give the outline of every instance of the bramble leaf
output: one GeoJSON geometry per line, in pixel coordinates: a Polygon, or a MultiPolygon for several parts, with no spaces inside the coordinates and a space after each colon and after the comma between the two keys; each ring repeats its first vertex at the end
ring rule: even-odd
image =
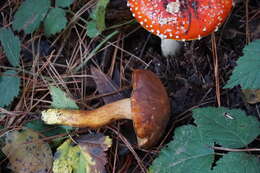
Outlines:
{"type": "Polygon", "coordinates": [[[243,152],[231,152],[229,153],[224,155],[221,159],[217,161],[216,165],[213,169],[212,173],[224,173],[222,172],[231,173],[259,173],[260,169],[260,159],[252,155],[247,154],[243,152]]]}
{"type": "Polygon", "coordinates": [[[47,13],[50,7],[50,0],[27,0],[25,1],[24,1],[15,14],[13,23],[12,27],[13,25],[14,30],[20,31],[23,30],[26,34],[34,32],[39,27],[42,20],[43,20],[47,13]]]}
{"type": "Polygon", "coordinates": [[[3,46],[4,50],[5,53],[7,58],[11,65],[15,67],[18,66],[19,66],[19,60],[20,56],[21,44],[19,38],[15,36],[11,29],[4,28],[0,30],[0,37],[1,45],[3,46]]]}
{"type": "Polygon", "coordinates": [[[64,10],[60,8],[52,8],[49,12],[47,16],[44,21],[44,25],[45,35],[48,36],[55,34],[59,32],[63,29],[64,29],[67,23],[67,19],[65,15],[66,15],[64,10]]]}
{"type": "Polygon", "coordinates": [[[5,141],[5,145],[2,149],[2,150],[9,159],[9,160],[11,164],[10,168],[12,169],[14,173],[18,173],[41,172],[47,172],[51,169],[52,165],[52,152],[48,144],[42,141],[37,133],[29,129],[26,128],[20,131],[11,131],[7,133],[5,141]]]}
{"type": "Polygon", "coordinates": [[[230,153],[226,154],[221,158],[214,156],[216,155],[213,149],[213,144],[217,143],[229,147],[243,147],[245,146],[260,134],[260,125],[256,118],[251,116],[246,116],[244,112],[234,109],[231,110],[223,107],[217,108],[208,107],[206,108],[199,108],[194,110],[193,113],[197,127],[191,125],[179,127],[175,131],[174,139],[162,150],[149,169],[149,173],[172,173],[170,172],[179,173],[184,173],[188,172],[197,173],[221,173],[225,172],[230,173],[259,173],[259,159],[245,153],[230,153]],[[216,163],[214,162],[216,158],[220,158],[216,163]]]}
{"type": "Polygon", "coordinates": [[[225,86],[223,87],[226,88],[232,88],[237,85],[240,85],[242,89],[260,89],[260,77],[259,79],[260,73],[260,48],[259,50],[260,44],[260,40],[256,40],[244,47],[243,51],[244,55],[238,59],[237,64],[237,65],[234,69],[232,75],[231,75],[229,80],[225,86]]]}
{"type": "Polygon", "coordinates": [[[75,101],[68,97],[66,93],[59,88],[58,88],[54,86],[50,86],[49,89],[50,89],[50,93],[52,97],[52,107],[59,109],[63,109],[61,108],[68,109],[79,109],[79,108],[76,103],[75,101]]]}
{"type": "Polygon", "coordinates": [[[20,88],[20,79],[17,75],[16,71],[12,70],[9,70],[5,72],[0,76],[0,107],[3,107],[9,105],[13,100],[19,93],[20,88]]]}
{"type": "Polygon", "coordinates": [[[154,173],[169,173],[174,171],[174,173],[185,173],[190,172],[195,173],[208,172],[214,159],[214,151],[209,146],[213,145],[206,141],[202,136],[201,132],[195,126],[189,125],[180,127],[175,130],[174,140],[169,143],[160,153],[159,157],[155,159],[152,165],[149,170],[149,172],[154,173]]]}
{"type": "Polygon", "coordinates": [[[209,140],[225,147],[236,148],[244,147],[255,139],[260,133],[260,124],[255,117],[251,116],[247,116],[243,111],[236,109],[229,109],[222,107],[218,108],[210,107],[205,108],[200,108],[193,110],[193,117],[197,126],[201,132],[203,136],[209,140]]]}
{"type": "Polygon", "coordinates": [[[72,4],[74,0],[56,0],[55,2],[55,6],[58,7],[64,8],[68,7],[72,4]]]}

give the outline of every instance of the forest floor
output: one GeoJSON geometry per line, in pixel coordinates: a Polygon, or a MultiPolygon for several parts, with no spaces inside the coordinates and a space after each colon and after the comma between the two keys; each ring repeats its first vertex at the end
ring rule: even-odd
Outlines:
{"type": "MultiPolygon", "coordinates": [[[[75,100],[80,109],[93,109],[123,97],[129,97],[131,93],[131,76],[133,69],[149,69],[159,77],[166,88],[171,104],[171,116],[164,137],[159,145],[147,150],[139,148],[135,143],[133,127],[130,121],[118,121],[97,130],[89,129],[78,129],[74,132],[81,134],[90,133],[97,131],[111,137],[114,143],[107,153],[107,163],[106,168],[107,172],[115,172],[119,173],[128,172],[139,173],[149,167],[161,148],[165,146],[172,138],[175,128],[185,124],[194,123],[191,114],[191,110],[198,107],[213,106],[224,106],[230,108],[239,108],[249,114],[260,118],[260,104],[248,104],[239,86],[229,89],[222,89],[236,65],[236,60],[243,55],[243,49],[249,42],[260,38],[260,4],[258,0],[238,1],[226,22],[213,36],[208,36],[199,40],[185,42],[180,53],[174,57],[166,58],[161,55],[160,44],[160,39],[144,29],[137,23],[127,25],[117,28],[120,32],[100,48],[83,67],[75,71],[82,62],[100,43],[114,29],[106,31],[99,36],[92,39],[86,36],[86,30],[80,22],[76,22],[57,35],[49,37],[44,36],[41,29],[31,35],[18,34],[22,42],[21,61],[21,69],[19,75],[21,79],[21,93],[9,107],[0,109],[0,113],[5,114],[0,120],[0,124],[5,128],[1,130],[2,133],[13,129],[19,129],[32,120],[40,119],[40,111],[50,107],[51,99],[48,87],[50,83],[63,89],[69,96],[75,100]],[[112,89],[102,80],[114,85],[112,89]],[[92,73],[97,70],[97,74],[92,73]]],[[[111,0],[107,8],[106,21],[107,26],[111,26],[128,21],[133,19],[126,4],[126,0],[111,0]]],[[[10,25],[13,19],[14,12],[20,4],[20,0],[0,1],[0,27],[10,25]]],[[[71,5],[71,11],[75,12],[82,10],[79,16],[85,18],[96,2],[92,0],[81,0],[71,5]]],[[[3,53],[0,48],[0,73],[10,67],[3,53]]],[[[8,159],[1,162],[3,172],[7,170],[8,159]]],[[[45,141],[49,142],[55,138],[64,136],[68,134],[59,134],[58,136],[48,137],[45,141]]],[[[71,19],[71,15],[66,16],[71,19]]]]}

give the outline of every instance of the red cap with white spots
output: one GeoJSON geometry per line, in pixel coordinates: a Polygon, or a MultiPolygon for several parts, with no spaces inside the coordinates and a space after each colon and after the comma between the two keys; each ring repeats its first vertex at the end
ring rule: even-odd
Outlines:
{"type": "Polygon", "coordinates": [[[233,5],[232,0],[128,0],[128,5],[133,15],[136,19],[145,29],[162,38],[162,39],[166,39],[183,40],[181,41],[199,39],[208,35],[217,30],[219,26],[223,23],[229,14],[231,10],[233,5]]]}

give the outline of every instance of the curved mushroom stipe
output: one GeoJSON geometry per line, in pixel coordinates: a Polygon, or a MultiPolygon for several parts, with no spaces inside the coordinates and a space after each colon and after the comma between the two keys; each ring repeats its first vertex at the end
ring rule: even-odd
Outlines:
{"type": "Polygon", "coordinates": [[[42,119],[45,123],[50,124],[59,124],[71,126],[76,127],[83,127],[98,128],[110,123],[116,120],[125,119],[129,119],[133,120],[134,129],[136,133],[138,144],[140,147],[147,148],[156,145],[162,136],[168,122],[170,114],[170,105],[168,96],[166,91],[163,85],[159,79],[155,74],[150,71],[146,70],[134,70],[132,75],[132,79],[133,89],[131,98],[127,98],[103,106],[94,110],[87,111],[85,110],[77,110],[55,109],[49,109],[45,111],[42,111],[42,119]]]}

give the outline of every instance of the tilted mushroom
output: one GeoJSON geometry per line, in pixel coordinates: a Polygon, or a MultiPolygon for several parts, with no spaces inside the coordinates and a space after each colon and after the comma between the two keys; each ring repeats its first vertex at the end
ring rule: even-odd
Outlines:
{"type": "Polygon", "coordinates": [[[212,33],[213,32],[218,30],[219,26],[223,23],[230,13],[232,8],[233,4],[232,0],[128,0],[128,5],[133,15],[136,19],[145,29],[158,36],[162,39],[162,52],[165,56],[173,54],[173,56],[180,45],[174,40],[184,41],[189,40],[199,39],[212,33]],[[168,50],[171,48],[173,50],[168,50]]]}
{"type": "Polygon", "coordinates": [[[170,113],[170,105],[166,90],[159,79],[155,74],[150,71],[146,70],[134,70],[132,77],[132,81],[133,89],[131,97],[114,102],[103,106],[94,110],[87,111],[85,110],[76,110],[54,109],[49,109],[42,112],[42,119],[48,124],[59,124],[71,126],[76,127],[83,127],[98,128],[103,126],[116,120],[123,119],[132,119],[137,138],[138,146],[145,148],[150,147],[156,144],[162,136],[168,121],[170,113]]]}

